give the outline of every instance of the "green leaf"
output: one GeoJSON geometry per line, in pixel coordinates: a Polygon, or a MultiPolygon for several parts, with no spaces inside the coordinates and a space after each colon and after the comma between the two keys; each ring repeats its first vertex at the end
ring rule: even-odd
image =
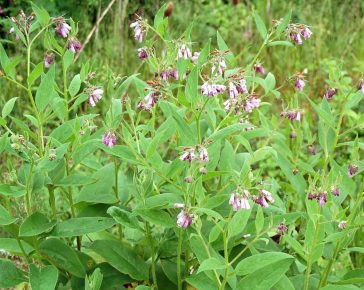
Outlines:
{"type": "Polygon", "coordinates": [[[286,46],[293,47],[294,45],[289,41],[271,41],[273,42],[269,42],[268,45],[269,47],[276,46],[286,46]]]}
{"type": "Polygon", "coordinates": [[[0,249],[2,249],[16,255],[22,256],[23,254],[23,252],[22,247],[27,255],[28,254],[34,250],[29,244],[24,241],[20,241],[22,248],[21,248],[17,239],[13,238],[0,238],[0,249]]]}
{"type": "Polygon", "coordinates": [[[48,72],[43,77],[36,93],[35,100],[36,105],[39,111],[43,111],[49,103],[54,95],[53,92],[54,88],[55,74],[55,65],[52,65],[48,72]]]}
{"type": "Polygon", "coordinates": [[[197,274],[195,273],[187,278],[186,277],[186,281],[190,284],[196,289],[201,290],[217,290],[216,282],[215,280],[213,281],[204,273],[199,273],[197,274]]]}
{"type": "Polygon", "coordinates": [[[26,281],[26,279],[24,273],[15,266],[11,261],[3,259],[0,259],[0,287],[3,288],[9,288],[17,285],[21,283],[26,281]]]}
{"type": "Polygon", "coordinates": [[[9,225],[15,222],[17,219],[12,217],[4,207],[0,204],[0,225],[3,226],[9,225]]]}
{"type": "Polygon", "coordinates": [[[208,259],[203,261],[200,266],[197,272],[198,273],[205,271],[212,270],[226,269],[225,268],[225,263],[222,261],[220,261],[216,258],[210,258],[208,259]]]}
{"type": "Polygon", "coordinates": [[[259,32],[263,39],[264,41],[267,37],[267,29],[264,22],[260,16],[255,12],[254,11],[253,15],[255,22],[256,25],[259,32]]]}
{"type": "Polygon", "coordinates": [[[217,40],[218,46],[220,51],[224,52],[229,51],[229,53],[226,54],[226,58],[230,64],[234,66],[236,63],[235,58],[234,60],[234,55],[229,50],[228,46],[227,45],[222,37],[218,31],[217,32],[217,40]]]}
{"type": "Polygon", "coordinates": [[[235,236],[243,232],[244,229],[247,223],[251,213],[251,210],[247,210],[243,209],[242,210],[238,210],[234,215],[231,220],[228,227],[228,236],[231,237],[235,236]]]}
{"type": "Polygon", "coordinates": [[[268,252],[266,253],[262,253],[251,256],[246,258],[239,262],[235,269],[236,273],[239,275],[247,275],[252,273],[264,267],[280,262],[280,261],[289,259],[289,260],[293,261],[294,257],[285,253],[279,252],[268,252]]]}
{"type": "Polygon", "coordinates": [[[266,77],[265,80],[266,88],[270,91],[274,89],[276,84],[276,82],[275,78],[273,74],[269,72],[266,77]]]}
{"type": "Polygon", "coordinates": [[[92,243],[91,248],[93,251],[100,255],[112,266],[122,273],[128,274],[133,278],[139,280],[147,280],[149,276],[149,267],[142,258],[137,255],[133,249],[124,244],[117,241],[107,240],[97,240],[92,243]]]}
{"type": "Polygon", "coordinates": [[[264,224],[264,216],[262,208],[259,206],[258,205],[257,212],[255,220],[255,225],[257,234],[259,234],[263,228],[264,224]]]}
{"type": "Polygon", "coordinates": [[[56,286],[58,278],[58,272],[57,268],[51,265],[43,267],[44,268],[38,268],[34,264],[30,264],[30,274],[29,278],[32,289],[33,290],[54,290],[56,286]]]}
{"type": "Polygon", "coordinates": [[[137,229],[140,229],[137,218],[132,216],[131,217],[131,213],[125,210],[115,206],[111,206],[107,211],[107,213],[113,217],[116,222],[126,227],[137,229]]]}
{"type": "Polygon", "coordinates": [[[190,73],[187,78],[185,89],[185,94],[187,99],[191,104],[195,104],[197,100],[198,92],[198,68],[199,67],[195,66],[190,73]]]}
{"type": "Polygon", "coordinates": [[[70,84],[68,90],[71,97],[73,97],[79,92],[81,85],[81,79],[80,74],[76,74],[78,75],[75,75],[70,84]]]}
{"type": "Polygon", "coordinates": [[[43,71],[43,61],[36,65],[36,66],[32,71],[29,76],[27,80],[29,86],[33,86],[31,85],[42,75],[43,71]]]}
{"type": "Polygon", "coordinates": [[[80,217],[78,218],[73,218],[64,221],[56,225],[52,234],[52,235],[60,237],[68,237],[81,236],[90,233],[99,232],[110,228],[116,224],[113,218],[99,217],[80,217]]]}
{"type": "MultiPolygon", "coordinates": [[[[259,290],[264,290],[271,289],[282,277],[288,270],[294,259],[293,257],[285,259],[282,259],[277,262],[269,264],[264,267],[261,267],[256,271],[249,274],[242,279],[238,284],[237,289],[242,290],[252,290],[250,289],[259,290]]],[[[257,266],[261,265],[261,261],[256,259],[255,263],[257,266]]],[[[254,264],[251,264],[252,268],[255,268],[254,264]]],[[[272,254],[271,252],[266,254],[272,254]]],[[[242,261],[247,259],[247,258],[242,261]]]]}
{"type": "Polygon", "coordinates": [[[50,261],[51,263],[59,268],[63,269],[75,276],[80,278],[84,278],[86,274],[85,269],[75,250],[74,250],[62,241],[56,238],[50,238],[43,241],[39,246],[38,250],[41,255],[46,259],[50,261]]]}
{"type": "Polygon", "coordinates": [[[39,212],[36,212],[27,218],[21,225],[19,229],[19,235],[22,236],[35,236],[49,231],[53,228],[56,223],[55,221],[49,221],[47,217],[43,214],[39,212]]]}
{"type": "Polygon", "coordinates": [[[209,57],[210,53],[211,37],[208,42],[205,45],[201,51],[198,58],[198,63],[196,64],[200,67],[207,62],[207,61],[209,57]]]}
{"type": "Polygon", "coordinates": [[[64,55],[63,59],[64,65],[66,71],[73,62],[75,54],[73,53],[69,50],[67,50],[64,55]]]}
{"type": "Polygon", "coordinates": [[[216,132],[209,136],[209,139],[213,140],[215,142],[233,134],[236,132],[243,131],[244,127],[245,128],[249,126],[247,124],[243,124],[240,123],[236,124],[230,125],[216,132]]]}
{"type": "Polygon", "coordinates": [[[14,78],[15,76],[15,69],[13,66],[10,70],[6,70],[7,66],[8,68],[10,64],[11,66],[11,61],[7,55],[7,54],[1,43],[0,44],[0,62],[2,67],[5,72],[9,77],[14,78]]]}
{"type": "Polygon", "coordinates": [[[156,14],[154,20],[154,26],[155,30],[157,30],[163,37],[164,35],[164,13],[166,6],[166,4],[162,5],[156,14]]]}
{"type": "Polygon", "coordinates": [[[48,13],[44,8],[40,8],[32,2],[31,5],[34,12],[36,16],[36,20],[43,26],[45,26],[49,23],[50,17],[48,13]]]}
{"type": "Polygon", "coordinates": [[[167,212],[163,210],[151,209],[135,209],[133,212],[133,216],[137,215],[141,217],[143,219],[153,224],[160,225],[168,228],[173,227],[177,224],[175,222],[167,212]]]}
{"type": "Polygon", "coordinates": [[[286,14],[281,23],[277,26],[276,30],[277,34],[281,34],[287,27],[290,21],[291,17],[292,10],[291,12],[290,10],[290,12],[286,14]]]}
{"type": "Polygon", "coordinates": [[[56,183],[54,184],[57,186],[77,186],[90,184],[96,182],[97,180],[89,176],[83,174],[77,173],[67,176],[56,183]]]}
{"type": "Polygon", "coordinates": [[[103,279],[103,275],[100,270],[100,268],[96,268],[92,274],[93,275],[87,276],[86,275],[85,282],[85,290],[99,290],[101,287],[103,279]]]}

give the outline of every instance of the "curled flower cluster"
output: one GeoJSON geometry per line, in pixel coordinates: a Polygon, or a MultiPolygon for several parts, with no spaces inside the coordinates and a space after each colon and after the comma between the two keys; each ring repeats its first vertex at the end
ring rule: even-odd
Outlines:
{"type": "Polygon", "coordinates": [[[64,38],[67,38],[71,30],[71,26],[67,24],[63,18],[62,17],[55,20],[56,24],[56,26],[55,30],[58,35],[64,38]]]}
{"type": "Polygon", "coordinates": [[[207,82],[206,82],[201,86],[201,90],[202,94],[208,97],[213,97],[219,94],[220,93],[224,92],[226,90],[226,86],[225,85],[217,84],[210,84],[207,82]]]}
{"type": "Polygon", "coordinates": [[[148,112],[154,107],[158,100],[160,95],[160,92],[156,90],[152,90],[144,97],[143,101],[140,101],[137,106],[140,109],[142,109],[148,112]]]}
{"type": "Polygon", "coordinates": [[[271,193],[269,191],[262,189],[264,190],[261,190],[258,196],[254,196],[253,199],[254,202],[264,208],[265,208],[269,207],[269,203],[274,203],[274,200],[271,193]]]}
{"type": "Polygon", "coordinates": [[[93,88],[89,95],[89,104],[93,107],[95,107],[99,100],[101,99],[104,92],[101,88],[93,88]]]}
{"type": "Polygon", "coordinates": [[[110,130],[104,133],[102,137],[102,143],[111,148],[116,144],[116,136],[114,132],[110,129],[110,130]]]}
{"type": "Polygon", "coordinates": [[[179,76],[178,71],[177,69],[169,69],[162,71],[160,74],[160,75],[162,79],[162,80],[167,81],[172,77],[176,80],[178,80],[179,76]]]}
{"type": "Polygon", "coordinates": [[[287,27],[286,32],[287,34],[294,44],[301,45],[303,42],[303,40],[306,40],[310,38],[312,34],[312,32],[307,25],[301,24],[291,24],[287,27]]]}
{"type": "Polygon", "coordinates": [[[255,73],[259,74],[264,75],[265,71],[265,70],[262,64],[261,63],[257,63],[254,65],[254,69],[255,73]]]}
{"type": "Polygon", "coordinates": [[[336,95],[338,91],[338,89],[334,88],[328,88],[325,93],[324,98],[325,96],[326,100],[331,101],[334,95],[336,95]]]}
{"type": "Polygon", "coordinates": [[[45,68],[49,68],[52,64],[55,58],[55,57],[54,53],[49,53],[51,54],[46,54],[44,58],[44,66],[45,68]]]}
{"type": "Polygon", "coordinates": [[[132,23],[131,24],[130,26],[133,30],[134,28],[134,37],[136,41],[141,43],[142,42],[144,37],[144,33],[146,32],[146,28],[147,28],[142,18],[138,17],[138,19],[132,23]]]}
{"type": "MultiPolygon", "coordinates": [[[[309,201],[310,200],[317,200],[320,206],[322,206],[327,202],[328,198],[328,192],[326,191],[322,191],[318,193],[309,193],[307,197],[309,201]]],[[[331,189],[331,194],[336,197],[340,195],[340,190],[338,187],[334,186],[332,186],[331,189]]]]}
{"type": "Polygon", "coordinates": [[[292,110],[285,112],[281,112],[280,116],[283,117],[285,117],[291,121],[301,121],[301,112],[298,110],[292,110]]]}
{"type": "Polygon", "coordinates": [[[140,48],[136,51],[138,52],[138,57],[142,60],[144,60],[148,58],[149,57],[149,53],[148,48],[144,47],[140,48]]]}
{"type": "Polygon", "coordinates": [[[358,171],[359,167],[358,169],[358,166],[351,164],[348,167],[348,175],[350,178],[354,176],[358,171]]]}
{"type": "Polygon", "coordinates": [[[177,225],[178,227],[186,229],[187,228],[192,224],[193,220],[193,215],[189,213],[188,212],[186,209],[185,204],[181,203],[176,203],[175,202],[174,207],[181,210],[177,216],[177,225]]]}
{"type": "Polygon", "coordinates": [[[251,208],[249,203],[248,200],[251,196],[249,192],[249,191],[244,189],[241,193],[237,192],[232,192],[229,200],[229,204],[232,205],[234,211],[237,211],[241,209],[245,209],[247,210],[251,208]]]}
{"type": "Polygon", "coordinates": [[[187,45],[183,43],[179,48],[177,54],[177,59],[181,59],[182,58],[187,60],[188,59],[192,59],[192,53],[188,46],[187,45]]]}
{"type": "Polygon", "coordinates": [[[199,160],[203,162],[208,163],[209,162],[209,158],[207,149],[205,147],[198,145],[194,147],[189,147],[185,148],[183,154],[178,158],[182,161],[186,161],[191,162],[196,159],[196,153],[199,157],[199,160]]]}
{"type": "Polygon", "coordinates": [[[73,38],[69,40],[67,48],[73,53],[76,53],[80,51],[82,47],[81,43],[80,43],[77,39],[73,38]]]}

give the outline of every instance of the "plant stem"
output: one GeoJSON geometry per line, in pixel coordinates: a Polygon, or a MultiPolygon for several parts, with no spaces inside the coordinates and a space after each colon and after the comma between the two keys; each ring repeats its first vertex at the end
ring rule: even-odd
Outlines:
{"type": "Polygon", "coordinates": [[[49,198],[49,202],[52,210],[53,216],[56,220],[57,218],[56,201],[55,199],[54,188],[52,185],[48,185],[49,198]]]}
{"type": "Polygon", "coordinates": [[[156,256],[155,250],[153,238],[151,232],[150,226],[149,225],[147,221],[145,225],[146,226],[146,230],[148,238],[150,242],[151,249],[152,267],[152,275],[153,283],[155,287],[155,289],[159,289],[158,288],[156,273],[156,259],[155,254],[156,256]]]}
{"type": "Polygon", "coordinates": [[[182,290],[182,285],[181,268],[181,259],[182,247],[183,233],[181,228],[177,230],[179,230],[178,239],[177,257],[177,278],[178,290],[182,290]]]}

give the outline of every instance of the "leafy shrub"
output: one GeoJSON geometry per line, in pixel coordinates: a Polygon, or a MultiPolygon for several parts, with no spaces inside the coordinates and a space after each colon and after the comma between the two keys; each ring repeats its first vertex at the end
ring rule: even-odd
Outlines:
{"type": "Polygon", "coordinates": [[[306,72],[281,77],[286,80],[278,86],[275,75],[264,67],[260,59],[262,51],[267,47],[284,46],[296,49],[301,45],[309,45],[312,32],[307,25],[290,23],[290,13],[268,28],[258,14],[252,13],[262,42],[254,57],[242,68],[218,32],[216,49],[209,40],[199,52],[191,37],[194,25],[189,25],[181,37],[174,39],[169,29],[164,5],[156,15],[153,26],[137,15],[131,26],[136,41],[144,44],[137,50],[137,56],[150,73],[149,80],[144,81],[138,73],[121,78],[111,73],[105,83],[100,83],[89,62],[83,63],[79,74],[73,74],[70,69],[82,46],[77,39],[78,26],[70,19],[49,16],[46,10],[33,5],[34,15],[20,14],[12,20],[12,33],[26,49],[26,73],[16,71],[22,57],[10,58],[0,45],[1,76],[19,89],[19,97],[9,99],[2,109],[0,149],[6,161],[1,190],[0,221],[5,233],[1,239],[0,287],[9,287],[28,282],[33,289],[117,289],[134,286],[138,289],[184,289],[187,285],[199,289],[358,289],[364,278],[360,269],[363,265],[362,205],[363,165],[359,130],[363,125],[363,116],[354,110],[363,99],[364,81],[355,85],[349,76],[332,63],[322,64],[328,74],[327,89],[317,102],[309,98],[306,72]],[[32,62],[32,52],[35,42],[44,43],[45,59],[37,64],[32,62]],[[29,98],[29,106],[16,114],[14,110],[23,98],[29,98]],[[108,111],[96,110],[101,102],[108,104],[108,111]]]}

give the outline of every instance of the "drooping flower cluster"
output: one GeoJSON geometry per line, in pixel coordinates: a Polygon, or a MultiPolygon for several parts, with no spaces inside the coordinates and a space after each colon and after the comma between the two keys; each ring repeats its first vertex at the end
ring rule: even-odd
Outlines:
{"type": "Polygon", "coordinates": [[[216,74],[219,75],[223,75],[224,71],[227,67],[225,60],[222,58],[220,59],[212,65],[211,69],[211,73],[212,75],[216,74]]]}
{"type": "Polygon", "coordinates": [[[104,133],[102,137],[102,143],[111,148],[116,144],[116,136],[114,132],[110,128],[110,130],[104,133]]]}
{"type": "Polygon", "coordinates": [[[184,148],[184,150],[183,154],[178,158],[182,161],[186,161],[191,162],[196,159],[196,155],[200,156],[198,157],[200,161],[207,163],[209,162],[209,158],[207,149],[204,146],[198,145],[193,147],[188,147],[184,148]]]}
{"type": "Polygon", "coordinates": [[[44,66],[45,68],[49,68],[52,64],[55,58],[55,57],[54,53],[50,53],[50,54],[47,53],[44,58],[44,66]]]}
{"type": "Polygon", "coordinates": [[[177,54],[177,59],[181,59],[182,58],[187,60],[188,59],[192,59],[192,53],[188,46],[184,43],[179,47],[177,54]]]}
{"type": "Polygon", "coordinates": [[[259,74],[264,75],[265,71],[265,70],[262,64],[260,63],[256,63],[254,66],[255,73],[259,74]]]}
{"type": "Polygon", "coordinates": [[[295,78],[295,86],[296,90],[301,91],[303,91],[304,88],[306,83],[305,84],[304,75],[303,73],[296,73],[295,78]]]}
{"type": "Polygon", "coordinates": [[[131,24],[130,26],[133,30],[134,28],[134,37],[136,41],[141,43],[143,40],[145,32],[146,34],[147,29],[147,25],[145,25],[144,21],[141,17],[137,16],[137,20],[132,23],[131,24]]]}
{"type": "Polygon", "coordinates": [[[338,91],[338,89],[334,88],[328,88],[325,93],[324,98],[325,96],[326,100],[331,101],[334,95],[336,95],[338,91]]]}
{"type": "Polygon", "coordinates": [[[210,84],[209,82],[205,82],[201,87],[201,91],[203,95],[209,97],[213,97],[225,91],[226,90],[226,86],[225,85],[217,84],[210,84]]]}
{"type": "Polygon", "coordinates": [[[141,47],[143,48],[139,48],[137,51],[138,53],[138,57],[142,60],[144,60],[148,58],[150,54],[148,50],[149,49],[145,47],[141,47]]]}
{"type": "Polygon", "coordinates": [[[143,100],[138,103],[137,107],[140,109],[142,109],[148,112],[154,107],[158,100],[160,96],[160,92],[156,90],[152,89],[144,98],[143,100]]]}
{"type": "Polygon", "coordinates": [[[284,235],[288,228],[286,225],[287,224],[284,224],[283,222],[279,224],[277,228],[277,234],[280,236],[284,235]]]}
{"type": "Polygon", "coordinates": [[[348,175],[350,178],[354,176],[358,171],[359,168],[357,168],[359,167],[353,164],[350,164],[348,167],[348,175]]]}
{"type": "Polygon", "coordinates": [[[75,38],[73,38],[68,41],[68,45],[67,46],[69,50],[73,53],[76,53],[80,51],[82,47],[81,43],[75,38]]]}
{"type": "Polygon", "coordinates": [[[245,190],[239,190],[239,189],[236,191],[231,193],[230,199],[229,200],[229,204],[232,205],[234,211],[237,211],[241,209],[245,209],[247,210],[251,208],[249,203],[248,200],[251,196],[248,190],[244,189],[245,190]]]}
{"type": "Polygon", "coordinates": [[[264,208],[265,208],[269,207],[269,203],[274,203],[274,200],[271,193],[268,191],[263,189],[262,191],[261,189],[258,196],[254,196],[253,199],[254,202],[264,208]]]}
{"type": "Polygon", "coordinates": [[[188,212],[188,210],[186,210],[185,204],[181,203],[176,203],[175,202],[174,207],[181,210],[177,216],[177,225],[178,227],[186,229],[187,228],[192,224],[193,220],[193,215],[188,212]]]}
{"type": "Polygon", "coordinates": [[[103,93],[104,93],[103,89],[99,88],[94,88],[90,91],[89,96],[89,104],[93,107],[97,106],[96,105],[102,97],[103,93]]]}
{"type": "Polygon", "coordinates": [[[347,223],[347,221],[340,221],[338,224],[339,231],[340,229],[341,231],[345,229],[346,229],[347,223]]]}
{"type": "Polygon", "coordinates": [[[292,41],[294,44],[301,45],[303,42],[303,40],[306,40],[310,38],[312,34],[312,32],[308,26],[303,24],[289,24],[289,25],[286,30],[286,32],[288,36],[292,41]]]}
{"type": "Polygon", "coordinates": [[[176,80],[178,80],[179,76],[178,71],[177,69],[165,69],[167,70],[163,70],[160,74],[162,80],[167,81],[172,77],[176,80]]]}
{"type": "MultiPolygon", "coordinates": [[[[322,206],[328,201],[328,192],[325,190],[321,190],[323,191],[309,193],[307,197],[309,201],[310,200],[317,200],[317,201],[321,207],[322,206]]],[[[338,187],[334,186],[332,186],[331,189],[331,194],[336,197],[340,195],[340,191],[338,187]]]]}
{"type": "Polygon", "coordinates": [[[280,116],[283,117],[285,117],[291,121],[301,121],[301,112],[298,110],[292,110],[285,112],[281,112],[280,116]]]}
{"type": "Polygon", "coordinates": [[[60,17],[55,19],[56,26],[55,30],[58,35],[64,38],[67,38],[71,30],[71,26],[66,23],[64,19],[65,18],[60,17]]]}

